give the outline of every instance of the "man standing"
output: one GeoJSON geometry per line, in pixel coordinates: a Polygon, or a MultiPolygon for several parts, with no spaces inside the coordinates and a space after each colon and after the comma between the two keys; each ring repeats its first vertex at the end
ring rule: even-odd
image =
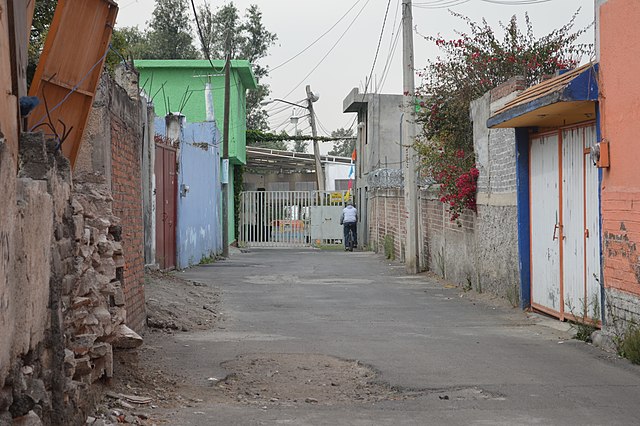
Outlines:
{"type": "Polygon", "coordinates": [[[357,209],[353,205],[352,201],[348,200],[345,208],[343,209],[340,220],[340,224],[343,225],[345,251],[349,249],[348,243],[348,239],[349,231],[353,233],[353,247],[357,246],[357,209]]]}

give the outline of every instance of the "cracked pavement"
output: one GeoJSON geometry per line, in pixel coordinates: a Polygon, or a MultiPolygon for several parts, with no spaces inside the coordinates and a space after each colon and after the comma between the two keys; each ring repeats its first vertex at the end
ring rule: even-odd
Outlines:
{"type": "Polygon", "coordinates": [[[177,274],[182,278],[217,288],[222,295],[218,309],[225,318],[212,329],[152,338],[148,344],[154,346],[159,368],[182,375],[197,403],[160,411],[171,425],[387,425],[559,424],[570,425],[636,425],[640,410],[640,367],[572,338],[565,323],[523,312],[452,287],[428,275],[407,276],[402,265],[392,264],[372,252],[347,253],[309,249],[253,249],[217,263],[196,267],[177,274]]]}

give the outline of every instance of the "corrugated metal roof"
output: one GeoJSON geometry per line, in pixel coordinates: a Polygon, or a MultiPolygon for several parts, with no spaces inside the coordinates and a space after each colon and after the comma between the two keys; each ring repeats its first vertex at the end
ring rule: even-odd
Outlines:
{"type": "MultiPolygon", "coordinates": [[[[315,171],[315,158],[314,154],[308,153],[302,153],[250,146],[247,146],[247,162],[246,167],[250,170],[268,170],[272,172],[277,172],[280,170],[291,173],[310,173],[315,171]]],[[[349,165],[352,161],[350,157],[344,157],[328,155],[321,155],[321,163],[335,163],[349,165]]]]}

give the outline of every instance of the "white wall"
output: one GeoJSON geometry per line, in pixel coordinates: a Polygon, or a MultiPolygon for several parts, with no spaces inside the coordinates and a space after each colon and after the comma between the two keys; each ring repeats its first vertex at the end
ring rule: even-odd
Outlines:
{"type": "MultiPolygon", "coordinates": [[[[325,163],[325,186],[327,191],[335,191],[335,179],[348,179],[351,165],[349,164],[325,163]]],[[[355,171],[353,177],[351,178],[355,178],[355,171]]]]}

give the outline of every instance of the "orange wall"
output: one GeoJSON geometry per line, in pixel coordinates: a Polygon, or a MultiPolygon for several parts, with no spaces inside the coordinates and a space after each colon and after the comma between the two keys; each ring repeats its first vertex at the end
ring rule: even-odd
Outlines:
{"type": "Polygon", "coordinates": [[[640,0],[610,0],[599,7],[600,61],[600,104],[602,139],[610,142],[610,169],[603,169],[602,203],[604,267],[605,286],[640,295],[640,213],[640,42],[640,27],[640,0]]]}

